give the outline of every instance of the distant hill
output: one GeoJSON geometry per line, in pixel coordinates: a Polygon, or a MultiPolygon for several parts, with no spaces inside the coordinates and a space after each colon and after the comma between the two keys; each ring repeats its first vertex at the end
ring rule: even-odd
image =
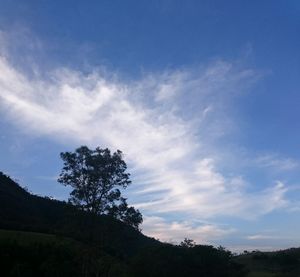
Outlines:
{"type": "Polygon", "coordinates": [[[300,248],[291,248],[291,249],[269,252],[264,252],[258,251],[248,252],[238,256],[234,259],[239,263],[244,265],[246,270],[249,272],[249,277],[300,277],[300,248]]]}
{"type": "Polygon", "coordinates": [[[51,234],[63,235],[98,245],[112,252],[116,251],[121,255],[127,256],[133,254],[141,248],[162,244],[156,240],[147,237],[133,228],[111,217],[105,216],[93,216],[85,212],[80,211],[73,206],[64,202],[38,196],[29,193],[10,178],[2,173],[0,173],[0,229],[41,232],[51,234]]]}
{"type": "Polygon", "coordinates": [[[231,253],[221,248],[197,245],[193,247],[176,246],[160,242],[143,234],[135,229],[109,216],[95,216],[79,210],[73,206],[63,202],[30,194],[9,177],[0,172],[0,230],[0,263],[1,269],[0,276],[74,276],[128,276],[133,277],[172,276],[196,276],[223,277],[245,276],[246,272],[241,264],[234,261],[231,253]]]}

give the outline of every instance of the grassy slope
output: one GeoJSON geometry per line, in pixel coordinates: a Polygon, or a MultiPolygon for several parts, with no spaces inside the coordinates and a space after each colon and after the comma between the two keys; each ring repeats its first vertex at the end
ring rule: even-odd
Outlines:
{"type": "Polygon", "coordinates": [[[128,267],[124,262],[100,250],[73,239],[49,234],[7,230],[0,230],[0,272],[1,276],[14,277],[20,276],[24,277],[62,276],[70,276],[74,277],[87,276],[128,276],[128,267]]]}
{"type": "Polygon", "coordinates": [[[112,254],[117,251],[119,255],[126,256],[131,255],[137,252],[142,248],[160,244],[158,241],[147,237],[135,229],[107,216],[101,216],[93,217],[84,212],[80,212],[72,206],[60,201],[56,201],[33,195],[24,190],[8,177],[0,173],[0,229],[5,229],[36,232],[54,234],[73,238],[81,241],[100,246],[112,254]]]}
{"type": "Polygon", "coordinates": [[[270,252],[254,252],[240,255],[235,258],[238,263],[244,264],[249,271],[248,277],[290,277],[300,277],[300,248],[292,248],[292,249],[270,252]]]}
{"type": "Polygon", "coordinates": [[[81,242],[75,240],[70,238],[49,234],[33,232],[20,231],[10,230],[0,230],[0,240],[1,242],[6,241],[10,241],[18,243],[19,245],[26,246],[36,243],[43,244],[61,244],[66,246],[67,247],[82,248],[87,246],[81,242]]]}
{"type": "MultiPolygon", "coordinates": [[[[48,269],[57,268],[61,265],[56,254],[66,257],[68,262],[78,271],[83,272],[82,264],[94,271],[84,276],[96,276],[100,272],[110,276],[186,276],[182,273],[192,276],[226,276],[230,277],[237,276],[245,276],[242,268],[232,262],[233,261],[246,266],[250,272],[247,276],[269,276],[276,277],[300,276],[299,264],[300,256],[300,250],[296,249],[283,252],[267,253],[260,254],[254,253],[239,256],[232,260],[226,252],[219,251],[209,246],[198,246],[192,249],[186,249],[161,243],[144,235],[131,227],[123,223],[106,216],[92,217],[61,201],[56,201],[30,194],[19,186],[12,180],[0,172],[0,230],[0,251],[2,248],[2,257],[3,267],[6,267],[5,258],[9,264],[13,259],[16,263],[11,266],[18,272],[19,268],[15,269],[29,253],[37,259],[43,257],[38,265],[48,269]],[[8,251],[11,255],[9,260],[4,250],[8,251]],[[82,260],[81,253],[85,253],[86,259],[82,260]],[[117,275],[112,274],[112,270],[118,270],[117,275]],[[17,252],[23,254],[18,258],[17,252]]],[[[65,272],[64,276],[75,276],[73,272],[66,272],[71,267],[63,264],[60,272],[65,272]]],[[[28,259],[27,264],[32,266],[32,260],[28,259]]],[[[7,274],[7,276],[20,276],[17,274],[7,274]]],[[[34,276],[32,272],[27,276],[34,276]]],[[[51,276],[56,276],[53,271],[51,276]]]]}

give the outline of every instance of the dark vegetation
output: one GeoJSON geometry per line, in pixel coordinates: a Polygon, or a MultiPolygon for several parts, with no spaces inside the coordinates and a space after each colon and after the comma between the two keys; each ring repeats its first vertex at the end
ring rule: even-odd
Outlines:
{"type": "Polygon", "coordinates": [[[133,207],[128,206],[126,199],[122,197],[120,188],[126,188],[130,183],[129,175],[126,171],[127,168],[120,151],[112,153],[107,149],[98,148],[91,150],[83,146],[72,152],[61,153],[64,165],[58,181],[73,188],[69,202],[59,201],[31,194],[21,187],[9,177],[0,172],[0,276],[20,276],[24,277],[63,276],[82,277],[117,276],[143,277],[176,276],[230,277],[247,276],[300,276],[300,249],[293,249],[271,253],[254,252],[236,256],[222,247],[215,247],[207,245],[196,245],[192,239],[186,239],[179,245],[166,244],[145,236],[140,231],[139,226],[142,221],[142,214],[133,207]]]}
{"type": "Polygon", "coordinates": [[[292,248],[290,249],[271,252],[262,252],[260,251],[246,252],[243,254],[234,258],[238,263],[243,264],[249,273],[248,277],[291,277],[300,276],[300,248],[292,248]]]}
{"type": "Polygon", "coordinates": [[[109,215],[122,221],[138,229],[139,224],[142,223],[142,216],[140,212],[133,207],[129,207],[127,203],[126,198],[122,197],[120,189],[125,189],[131,183],[130,178],[130,174],[126,172],[127,166],[122,156],[122,152],[119,150],[113,153],[108,149],[102,149],[98,147],[93,151],[86,146],[81,146],[73,152],[67,152],[61,153],[61,157],[64,162],[64,165],[58,181],[67,186],[71,186],[72,190],[70,194],[69,202],[81,209],[89,212],[95,215],[109,215]]]}
{"type": "Polygon", "coordinates": [[[33,195],[29,193],[8,177],[1,173],[0,178],[0,236],[0,256],[1,276],[123,276],[229,276],[244,276],[244,271],[241,265],[233,261],[232,254],[228,251],[210,246],[190,245],[176,246],[160,242],[154,239],[146,237],[137,229],[108,215],[97,215],[78,209],[72,205],[67,203],[33,195]]]}

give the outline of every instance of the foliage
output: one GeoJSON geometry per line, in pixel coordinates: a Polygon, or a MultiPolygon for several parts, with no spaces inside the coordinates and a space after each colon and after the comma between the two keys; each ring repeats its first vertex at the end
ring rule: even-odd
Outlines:
{"type": "Polygon", "coordinates": [[[70,202],[80,207],[84,210],[96,214],[109,214],[136,228],[137,228],[142,221],[142,216],[140,212],[132,207],[128,207],[126,199],[121,196],[120,188],[126,188],[131,182],[129,178],[130,174],[126,172],[127,166],[122,157],[122,151],[118,151],[112,154],[109,149],[100,149],[98,146],[95,150],[91,150],[86,146],[81,146],[73,152],[67,152],[61,153],[61,157],[64,162],[64,166],[58,180],[61,183],[67,186],[71,186],[73,189],[71,193],[70,202]]]}
{"type": "Polygon", "coordinates": [[[224,277],[245,276],[242,266],[237,264],[232,261],[231,256],[227,251],[221,251],[212,246],[199,245],[195,245],[192,247],[186,247],[163,244],[159,246],[147,249],[139,255],[135,257],[132,276],[156,277],[165,276],[195,276],[224,277]]]}
{"type": "Polygon", "coordinates": [[[101,251],[90,247],[77,241],[65,238],[42,234],[10,231],[0,231],[0,260],[1,276],[14,277],[20,276],[36,277],[49,276],[79,277],[84,276],[88,277],[97,276],[126,276],[127,267],[123,262],[101,251]]]}
{"type": "Polygon", "coordinates": [[[259,251],[247,252],[234,258],[239,263],[244,265],[246,269],[250,272],[250,276],[263,276],[286,277],[296,277],[300,276],[300,248],[292,248],[290,249],[271,252],[263,252],[259,251]]]}
{"type": "Polygon", "coordinates": [[[180,243],[180,245],[181,247],[190,248],[195,246],[196,244],[194,241],[194,240],[186,238],[180,243]]]}
{"type": "Polygon", "coordinates": [[[10,229],[26,231],[26,233],[14,232],[4,235],[4,231],[0,231],[0,256],[1,276],[67,276],[92,276],[128,276],[132,277],[149,276],[201,276],[205,277],[216,276],[244,276],[244,272],[241,266],[233,262],[229,251],[224,251],[211,246],[196,245],[190,248],[165,244],[145,236],[134,228],[108,215],[95,215],[85,211],[80,211],[72,205],[66,203],[32,195],[21,188],[7,176],[0,174],[0,229],[10,229]],[[28,233],[28,231],[41,233],[28,233]]]}

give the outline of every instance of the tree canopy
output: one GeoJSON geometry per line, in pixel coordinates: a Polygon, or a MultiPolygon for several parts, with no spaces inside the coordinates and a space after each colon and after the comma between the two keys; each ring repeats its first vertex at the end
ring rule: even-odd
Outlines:
{"type": "Polygon", "coordinates": [[[67,186],[71,186],[73,189],[70,194],[69,202],[81,208],[94,214],[108,214],[124,222],[137,228],[142,221],[142,216],[140,212],[127,204],[126,198],[122,197],[120,189],[125,189],[131,183],[130,178],[130,174],[126,172],[127,166],[123,158],[122,152],[119,150],[113,153],[108,149],[102,149],[98,147],[93,151],[86,146],[81,146],[73,152],[62,152],[60,155],[64,163],[61,173],[58,180],[61,183],[67,186]]]}

